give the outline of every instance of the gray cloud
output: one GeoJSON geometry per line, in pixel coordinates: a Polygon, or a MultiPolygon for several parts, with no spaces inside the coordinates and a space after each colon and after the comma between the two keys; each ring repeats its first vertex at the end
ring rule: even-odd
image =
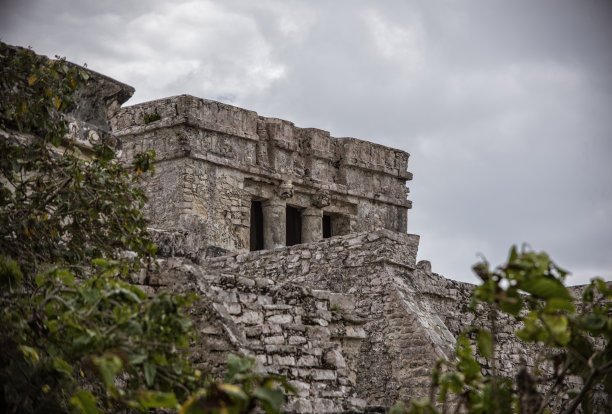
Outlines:
{"type": "Polygon", "coordinates": [[[416,176],[410,187],[414,208],[409,214],[409,231],[421,234],[420,258],[432,260],[434,270],[452,278],[474,281],[469,269],[479,251],[495,264],[503,260],[511,243],[528,242],[534,248],[548,250],[559,263],[574,272],[573,283],[585,282],[596,274],[612,280],[612,164],[607,160],[612,154],[612,48],[612,4],[608,1],[473,1],[469,2],[343,1],[183,1],[179,2],[71,1],[61,3],[44,1],[7,2],[0,16],[0,38],[10,43],[33,46],[39,53],[60,54],[137,87],[131,103],[184,93],[220,100],[258,111],[262,115],[284,118],[303,126],[329,129],[334,136],[353,136],[410,151],[410,169],[416,176]]]}

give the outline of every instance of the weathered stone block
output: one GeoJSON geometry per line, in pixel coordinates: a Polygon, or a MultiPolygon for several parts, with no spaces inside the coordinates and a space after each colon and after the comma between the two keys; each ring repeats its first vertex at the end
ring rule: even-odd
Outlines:
{"type": "Polygon", "coordinates": [[[316,341],[325,341],[329,340],[330,335],[330,331],[326,327],[320,326],[308,326],[307,329],[307,334],[309,339],[316,341]]]}
{"type": "Polygon", "coordinates": [[[295,358],[293,356],[273,355],[272,358],[272,363],[277,365],[290,366],[295,366],[296,364],[295,358]]]}
{"type": "Polygon", "coordinates": [[[310,367],[316,366],[320,365],[316,357],[312,355],[304,355],[299,358],[297,362],[297,366],[304,367],[310,367]]]}
{"type": "Polygon", "coordinates": [[[290,315],[286,314],[283,314],[279,315],[274,315],[266,318],[268,323],[283,325],[291,324],[293,321],[293,317],[290,315]]]}
{"type": "Polygon", "coordinates": [[[320,381],[335,380],[336,378],[336,371],[332,370],[316,369],[312,369],[311,373],[313,380],[320,381]]]}
{"type": "Polygon", "coordinates": [[[315,412],[310,400],[305,398],[298,398],[291,402],[288,406],[289,411],[300,413],[311,413],[315,412]]]}
{"type": "Polygon", "coordinates": [[[234,315],[238,315],[242,312],[242,308],[240,303],[225,303],[224,305],[226,308],[228,313],[234,315]]]}
{"type": "Polygon", "coordinates": [[[346,327],[346,337],[349,338],[353,338],[362,339],[367,338],[367,334],[363,328],[359,326],[353,326],[349,325],[347,326],[346,327]]]}
{"type": "Polygon", "coordinates": [[[335,405],[333,401],[329,399],[317,398],[312,402],[312,406],[313,412],[320,413],[334,413],[340,411],[335,405]]]}
{"type": "Polygon", "coordinates": [[[285,344],[285,337],[281,335],[277,335],[279,336],[273,336],[265,337],[263,340],[265,345],[281,345],[285,344]]]}
{"type": "Polygon", "coordinates": [[[262,313],[254,311],[247,311],[242,313],[242,315],[237,317],[236,320],[237,323],[242,323],[247,325],[251,325],[262,324],[264,319],[264,317],[262,313]]]}
{"type": "Polygon", "coordinates": [[[288,343],[294,345],[303,344],[307,342],[307,338],[306,338],[302,336],[293,335],[295,336],[290,336],[288,339],[288,343]]]}
{"type": "Polygon", "coordinates": [[[308,397],[310,393],[310,389],[311,387],[309,383],[301,381],[295,380],[292,381],[290,381],[290,383],[295,389],[299,397],[308,397]]]}
{"type": "Polygon", "coordinates": [[[324,358],[324,362],[336,368],[345,368],[346,364],[344,358],[341,353],[337,350],[333,349],[335,350],[330,350],[325,353],[324,358]]]}

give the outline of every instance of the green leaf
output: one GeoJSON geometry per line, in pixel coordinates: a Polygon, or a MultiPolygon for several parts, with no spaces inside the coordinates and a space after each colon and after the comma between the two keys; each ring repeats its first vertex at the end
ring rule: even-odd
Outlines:
{"type": "Polygon", "coordinates": [[[77,392],[76,392],[70,401],[76,407],[84,414],[99,414],[100,412],[98,409],[96,402],[96,398],[89,392],[82,390],[77,392]]]}
{"type": "Polygon", "coordinates": [[[107,162],[111,160],[115,157],[115,152],[111,148],[106,145],[101,145],[96,147],[96,156],[101,160],[105,162],[107,162]]]}
{"type": "Polygon", "coordinates": [[[171,367],[173,371],[176,375],[182,375],[183,373],[183,363],[182,365],[181,361],[174,361],[171,363],[171,367]]]}
{"type": "Polygon", "coordinates": [[[516,335],[521,339],[528,342],[534,342],[540,339],[546,339],[541,337],[542,328],[539,324],[538,315],[535,311],[531,311],[525,316],[524,320],[524,324],[523,328],[517,331],[516,335]]]}
{"type": "Polygon", "coordinates": [[[7,286],[10,292],[15,288],[21,285],[23,278],[23,274],[19,266],[16,261],[10,259],[5,256],[0,254],[0,286],[7,286]]]}
{"type": "Polygon", "coordinates": [[[73,375],[73,370],[69,363],[64,360],[58,357],[53,357],[52,360],[52,365],[55,371],[59,372],[67,376],[68,377],[72,377],[73,375]]]}
{"type": "Polygon", "coordinates": [[[580,318],[586,329],[592,332],[594,331],[598,331],[604,327],[606,323],[607,319],[603,315],[593,314],[587,314],[580,318]]]}
{"type": "Polygon", "coordinates": [[[575,309],[571,301],[564,299],[555,297],[548,300],[546,304],[545,310],[546,312],[561,311],[575,312],[575,309]]]}
{"type": "Polygon", "coordinates": [[[72,286],[74,283],[74,275],[68,270],[64,269],[60,269],[55,272],[55,274],[58,278],[60,280],[67,285],[72,286]]]}
{"type": "Polygon", "coordinates": [[[249,397],[248,396],[241,387],[237,386],[238,385],[223,383],[217,384],[217,388],[229,395],[233,398],[238,400],[247,401],[249,397]]]}
{"type": "Polygon", "coordinates": [[[499,303],[501,310],[505,312],[513,315],[518,316],[520,312],[523,308],[523,301],[516,287],[512,286],[505,292],[505,296],[503,296],[499,303]]]}
{"type": "Polygon", "coordinates": [[[85,302],[86,305],[90,306],[94,304],[100,297],[100,290],[92,288],[79,288],[79,293],[82,297],[85,302]]]}
{"type": "Polygon", "coordinates": [[[35,282],[38,287],[42,287],[45,283],[47,280],[47,278],[45,274],[43,273],[38,273],[35,278],[35,282]]]}
{"type": "Polygon", "coordinates": [[[600,293],[609,298],[612,296],[612,288],[608,288],[607,284],[604,280],[599,278],[594,278],[593,281],[600,293]]]}
{"type": "Polygon", "coordinates": [[[175,394],[172,392],[146,391],[141,391],[138,398],[143,407],[147,409],[162,408],[178,409],[179,407],[175,394]]]}
{"type": "Polygon", "coordinates": [[[77,349],[82,349],[88,347],[93,341],[93,336],[88,332],[84,333],[84,334],[74,337],[72,341],[72,346],[77,349]]]}
{"type": "Polygon", "coordinates": [[[465,377],[462,373],[458,372],[449,372],[442,375],[441,382],[447,384],[447,386],[453,393],[457,393],[462,392],[465,381],[465,377]]]}
{"type": "Polygon", "coordinates": [[[129,360],[130,364],[133,365],[138,365],[143,363],[147,359],[147,355],[145,354],[132,354],[134,355],[130,355],[129,360]]]}
{"type": "Polygon", "coordinates": [[[179,414],[210,414],[211,410],[205,410],[200,404],[202,397],[197,395],[188,399],[181,407],[179,414]]]}
{"type": "Polygon", "coordinates": [[[143,331],[141,323],[137,320],[132,320],[127,321],[125,325],[125,330],[128,335],[140,335],[144,332],[143,331]]]}
{"type": "Polygon", "coordinates": [[[593,289],[594,291],[594,285],[592,282],[591,284],[587,286],[582,295],[582,299],[584,302],[591,303],[593,302],[594,296],[593,289]]]}
{"type": "Polygon", "coordinates": [[[225,377],[225,381],[230,383],[235,382],[235,378],[240,374],[244,374],[251,371],[254,365],[254,360],[250,358],[242,357],[233,354],[229,354],[227,361],[227,373],[225,377]]]}
{"type": "Polygon", "coordinates": [[[493,344],[491,335],[489,331],[482,329],[478,330],[478,339],[477,337],[478,348],[482,356],[486,358],[490,358],[492,354],[493,344]]]}
{"type": "Polygon", "coordinates": [[[145,361],[147,362],[144,362],[143,367],[146,384],[150,387],[153,385],[156,374],[156,365],[149,361],[145,361]]]}
{"type": "Polygon", "coordinates": [[[508,263],[512,263],[513,262],[517,259],[518,255],[516,247],[516,245],[513,245],[510,250],[509,254],[508,263]]]}
{"type": "Polygon", "coordinates": [[[566,316],[562,315],[553,315],[543,314],[541,317],[543,321],[557,342],[563,345],[567,344],[570,341],[571,337],[570,331],[568,329],[568,320],[566,316]]]}
{"type": "Polygon", "coordinates": [[[264,409],[268,413],[280,413],[280,410],[285,398],[284,393],[280,389],[264,387],[258,387],[253,391],[253,395],[261,402],[264,409]]]}
{"type": "Polygon", "coordinates": [[[471,358],[461,358],[457,365],[458,368],[465,377],[465,381],[471,381],[480,376],[481,367],[475,359],[471,358]]]}
{"type": "Polygon", "coordinates": [[[400,401],[396,403],[389,409],[388,414],[404,414],[406,410],[406,407],[404,403],[400,401]]]}
{"type": "Polygon", "coordinates": [[[112,290],[109,296],[112,295],[123,295],[130,300],[135,303],[140,303],[141,301],[139,297],[133,292],[130,290],[122,287],[118,287],[118,288],[112,290]]]}
{"type": "Polygon", "coordinates": [[[520,285],[520,289],[532,295],[537,298],[544,299],[557,298],[569,300],[573,299],[567,290],[560,281],[543,276],[533,277],[523,281],[520,285]]]}
{"type": "Polygon", "coordinates": [[[121,371],[123,364],[121,359],[117,355],[111,354],[106,354],[101,357],[97,357],[93,358],[94,364],[98,367],[98,371],[102,380],[107,388],[108,389],[114,389],[114,380],[117,374],[121,371]]]}
{"type": "Polygon", "coordinates": [[[35,364],[39,362],[40,358],[38,352],[34,348],[24,345],[19,345],[18,348],[22,353],[26,359],[28,359],[31,363],[35,364]]]}

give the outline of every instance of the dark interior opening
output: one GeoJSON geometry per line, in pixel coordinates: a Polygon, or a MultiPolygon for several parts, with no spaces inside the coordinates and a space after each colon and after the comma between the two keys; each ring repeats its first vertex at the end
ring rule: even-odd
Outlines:
{"type": "Polygon", "coordinates": [[[323,238],[329,238],[332,236],[331,217],[332,216],[327,215],[323,215],[323,224],[322,222],[323,228],[323,238]]]}
{"type": "Polygon", "coordinates": [[[300,211],[296,208],[287,205],[286,210],[286,245],[289,246],[301,243],[301,216],[300,211]]]}
{"type": "Polygon", "coordinates": [[[251,201],[251,210],[250,217],[251,215],[250,238],[250,251],[263,250],[264,248],[264,240],[263,229],[264,227],[262,206],[260,201],[251,201]]]}

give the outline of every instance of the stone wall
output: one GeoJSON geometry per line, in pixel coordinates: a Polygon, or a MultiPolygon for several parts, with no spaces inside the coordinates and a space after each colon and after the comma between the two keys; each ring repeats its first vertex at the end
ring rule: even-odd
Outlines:
{"type": "Polygon", "coordinates": [[[354,385],[356,373],[352,361],[358,358],[360,343],[365,336],[362,319],[354,313],[354,301],[351,296],[316,290],[293,283],[278,283],[268,278],[251,278],[229,273],[209,271],[184,259],[175,258],[161,261],[161,271],[145,276],[146,287],[153,290],[168,289],[183,292],[195,292],[201,298],[191,312],[200,336],[193,346],[195,361],[201,369],[222,376],[228,353],[240,353],[255,358],[260,371],[285,376],[297,390],[297,395],[292,397],[285,410],[295,412],[326,412],[363,411],[368,401],[359,398],[354,385]]]}
{"type": "Polygon", "coordinates": [[[271,250],[232,254],[204,260],[198,264],[174,257],[163,262],[161,271],[141,281],[158,288],[194,291],[206,298],[196,309],[207,309],[200,321],[201,338],[198,345],[214,372],[222,363],[228,351],[239,351],[257,358],[263,370],[284,374],[302,389],[300,396],[291,400],[286,410],[326,412],[364,410],[383,411],[397,400],[428,395],[430,370],[437,359],[451,356],[454,338],[441,318],[430,310],[422,298],[417,280],[413,278],[419,236],[380,230],[375,232],[361,233],[335,237],[322,241],[271,250]],[[310,357],[303,360],[305,349],[310,357]],[[313,364],[306,367],[306,360],[313,364]]]}
{"type": "Polygon", "coordinates": [[[440,318],[429,310],[420,297],[420,287],[412,277],[416,266],[416,256],[418,245],[418,236],[380,230],[376,232],[354,234],[333,238],[325,241],[270,251],[231,255],[207,260],[201,264],[209,269],[216,269],[254,277],[258,276],[355,296],[356,311],[368,321],[363,325],[368,335],[361,347],[364,358],[359,365],[357,387],[360,395],[368,395],[373,405],[387,406],[396,399],[427,395],[430,370],[437,358],[450,356],[455,340],[440,318]]]}

